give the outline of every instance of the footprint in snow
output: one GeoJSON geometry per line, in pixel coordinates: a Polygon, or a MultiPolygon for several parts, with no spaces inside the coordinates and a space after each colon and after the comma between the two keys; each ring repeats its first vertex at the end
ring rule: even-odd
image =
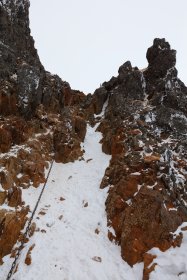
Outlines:
{"type": "Polygon", "coordinates": [[[95,230],[96,235],[97,234],[101,233],[100,232],[100,231],[97,227],[95,230]]]}
{"type": "Polygon", "coordinates": [[[87,203],[84,199],[83,201],[82,204],[83,202],[83,207],[86,207],[84,208],[88,207],[88,201],[87,203]]]}
{"type": "Polygon", "coordinates": [[[87,158],[86,163],[87,163],[93,160],[92,158],[88,159],[87,158]]]}
{"type": "Polygon", "coordinates": [[[42,211],[41,210],[38,214],[38,215],[42,215],[42,216],[46,215],[46,212],[42,211]]]}
{"type": "Polygon", "coordinates": [[[46,226],[50,228],[51,227],[56,223],[54,222],[49,222],[51,223],[46,223],[46,226]]]}
{"type": "Polygon", "coordinates": [[[95,256],[91,259],[97,262],[102,262],[102,258],[97,256],[95,256]]]}
{"type": "Polygon", "coordinates": [[[60,215],[58,219],[61,220],[62,220],[63,216],[64,215],[60,215]]]}

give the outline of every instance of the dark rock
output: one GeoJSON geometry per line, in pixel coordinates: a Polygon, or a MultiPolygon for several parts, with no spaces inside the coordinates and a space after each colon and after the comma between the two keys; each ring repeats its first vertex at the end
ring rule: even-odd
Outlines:
{"type": "Polygon", "coordinates": [[[95,91],[93,95],[92,103],[94,108],[94,113],[96,114],[100,114],[102,110],[104,104],[107,99],[107,92],[105,88],[103,87],[101,87],[95,91]]]}
{"type": "Polygon", "coordinates": [[[75,131],[80,139],[82,143],[83,142],[84,142],[85,137],[86,133],[86,126],[87,126],[86,122],[83,118],[79,117],[76,117],[75,120],[75,131]]]}
{"type": "Polygon", "coordinates": [[[118,71],[119,75],[119,80],[122,81],[132,72],[132,66],[130,61],[125,62],[123,65],[120,66],[118,71]]]}
{"type": "Polygon", "coordinates": [[[168,70],[169,70],[175,66],[176,62],[176,51],[171,49],[169,43],[164,40],[166,39],[160,39],[156,38],[155,40],[154,38],[153,46],[148,49],[147,54],[146,56],[149,64],[147,72],[149,77],[150,75],[152,79],[163,78],[166,76],[168,70]]]}
{"type": "Polygon", "coordinates": [[[106,89],[107,90],[112,90],[114,88],[116,88],[114,87],[118,85],[118,79],[115,77],[113,77],[109,80],[111,81],[105,82],[104,81],[103,85],[106,89]]]}
{"type": "Polygon", "coordinates": [[[4,152],[2,153],[8,152],[11,146],[12,142],[12,136],[10,132],[3,128],[0,128],[0,152],[4,152]]]}
{"type": "Polygon", "coordinates": [[[29,8],[30,2],[27,0],[23,0],[17,1],[11,0],[0,3],[0,54],[0,113],[4,115],[16,114],[20,114],[27,118],[34,116],[37,106],[43,103],[47,110],[58,112],[65,106],[65,98],[71,101],[71,97],[74,93],[67,82],[62,81],[57,75],[52,75],[45,71],[40,61],[36,50],[34,46],[34,40],[30,34],[29,21],[29,8]]]}
{"type": "Polygon", "coordinates": [[[71,115],[72,116],[70,116],[68,111],[63,113],[63,119],[57,125],[55,129],[53,139],[55,155],[55,159],[57,162],[61,162],[65,163],[74,161],[78,159],[83,153],[83,151],[81,151],[81,147],[80,142],[84,139],[85,135],[86,124],[84,120],[79,117],[71,115]]]}

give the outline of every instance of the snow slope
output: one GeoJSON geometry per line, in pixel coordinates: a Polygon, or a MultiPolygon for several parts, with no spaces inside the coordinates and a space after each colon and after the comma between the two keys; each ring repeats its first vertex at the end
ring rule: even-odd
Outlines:
{"type": "Polygon", "coordinates": [[[161,252],[158,248],[154,248],[148,251],[154,255],[157,255],[157,258],[153,262],[158,264],[155,268],[155,272],[154,270],[150,275],[150,280],[187,280],[187,231],[181,231],[181,229],[182,228],[187,227],[187,222],[185,222],[179,227],[175,233],[178,235],[180,232],[184,233],[183,234],[183,238],[182,243],[180,247],[172,248],[172,247],[168,250],[164,252],[161,252]]]}
{"type": "MultiPolygon", "coordinates": [[[[88,126],[87,133],[83,147],[85,149],[84,160],[66,164],[54,164],[47,186],[35,217],[35,221],[40,231],[37,231],[27,244],[22,252],[19,262],[18,270],[13,277],[14,280],[37,280],[42,279],[49,280],[53,279],[60,280],[142,280],[142,275],[143,265],[139,264],[132,268],[121,259],[119,247],[109,241],[107,236],[108,232],[105,210],[105,202],[107,195],[107,189],[101,190],[99,186],[105,170],[111,157],[103,154],[99,142],[101,138],[101,134],[94,129],[88,126]],[[34,244],[36,244],[31,254],[32,258],[32,264],[28,267],[24,262],[28,248],[34,244]],[[47,214],[42,216],[41,211],[47,214]]],[[[36,189],[31,189],[23,194],[26,204],[33,205],[37,198],[35,194],[36,189]]],[[[5,276],[10,266],[10,258],[6,257],[1,271],[0,276],[5,276]]]]}

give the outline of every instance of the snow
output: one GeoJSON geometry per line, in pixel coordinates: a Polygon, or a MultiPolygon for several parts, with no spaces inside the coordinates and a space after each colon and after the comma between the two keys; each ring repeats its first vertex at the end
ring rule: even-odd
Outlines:
{"type": "MultiPolygon", "coordinates": [[[[42,279],[49,280],[53,279],[58,280],[127,280],[142,280],[143,264],[138,264],[131,268],[127,263],[122,260],[120,252],[120,247],[109,241],[105,204],[108,188],[101,190],[99,186],[105,171],[111,157],[102,153],[100,142],[101,134],[88,126],[87,133],[83,147],[85,149],[84,160],[77,161],[73,163],[63,164],[59,164],[55,163],[52,169],[47,186],[40,203],[34,220],[40,231],[36,231],[23,250],[19,262],[18,270],[14,275],[13,280],[33,279],[35,280],[42,279]],[[28,267],[24,262],[28,249],[35,243],[35,246],[31,254],[32,258],[32,264],[28,267]],[[40,214],[41,211],[46,212],[45,216],[40,214]],[[93,160],[87,162],[88,158],[93,160]],[[99,233],[94,232],[97,229],[99,233]]],[[[26,203],[33,209],[41,188],[37,189],[31,188],[23,191],[23,196],[26,203]]],[[[4,259],[5,265],[1,266],[0,275],[0,279],[6,276],[11,265],[12,260],[7,255],[4,259]]]]}
{"type": "Polygon", "coordinates": [[[109,99],[108,97],[104,104],[102,109],[101,113],[96,115],[95,113],[94,115],[95,119],[97,117],[103,117],[105,113],[106,109],[108,106],[109,99]]]}
{"type": "MultiPolygon", "coordinates": [[[[21,101],[22,101],[24,107],[26,107],[28,104],[29,99],[27,95],[24,95],[21,101]]],[[[30,89],[30,84],[29,86],[29,91],[30,89]]]]}
{"type": "Polygon", "coordinates": [[[161,50],[167,50],[167,48],[163,47],[159,45],[158,44],[158,48],[161,50]]]}
{"type": "Polygon", "coordinates": [[[157,184],[157,182],[156,182],[152,185],[147,185],[146,187],[149,189],[153,189],[157,184]]]}
{"type": "Polygon", "coordinates": [[[9,46],[4,44],[0,39],[0,45],[1,45],[6,48],[9,49],[9,46]]]}
{"type": "Polygon", "coordinates": [[[35,85],[35,89],[37,90],[39,86],[40,78],[36,78],[34,79],[35,85]]]}
{"type": "Polygon", "coordinates": [[[0,192],[4,192],[4,188],[3,190],[1,183],[0,185],[0,192]]]}
{"type": "Polygon", "coordinates": [[[171,115],[171,119],[177,118],[182,119],[187,122],[187,118],[184,114],[180,113],[176,113],[171,115]]]}
{"type": "Polygon", "coordinates": [[[16,81],[17,81],[17,74],[15,72],[10,78],[16,81]]]}
{"type": "Polygon", "coordinates": [[[154,113],[150,112],[147,114],[146,113],[145,120],[148,124],[149,123],[154,122],[156,119],[156,117],[154,113]]]}
{"type": "Polygon", "coordinates": [[[170,90],[172,87],[171,81],[169,79],[166,83],[165,88],[170,90]]]}
{"type": "Polygon", "coordinates": [[[141,72],[141,76],[142,88],[144,93],[145,99],[146,97],[146,82],[145,78],[143,74],[143,72],[141,72]]]}
{"type": "Polygon", "coordinates": [[[135,173],[131,173],[130,175],[135,175],[133,176],[140,175],[142,174],[139,172],[133,172],[135,173]]]}
{"type": "Polygon", "coordinates": [[[29,152],[31,151],[30,147],[28,147],[25,145],[16,145],[12,146],[8,153],[2,153],[0,154],[0,158],[8,158],[12,156],[15,156],[16,157],[19,150],[24,149],[24,150],[29,152]]]}
{"type": "MultiPolygon", "coordinates": [[[[183,239],[181,247],[171,248],[165,252],[161,252],[158,248],[154,248],[149,251],[152,254],[156,254],[158,258],[154,259],[154,263],[158,263],[157,264],[154,271],[150,274],[150,280],[158,280],[162,279],[167,280],[186,280],[187,278],[187,249],[186,251],[187,245],[187,231],[183,231],[183,239]]],[[[181,228],[187,226],[187,222],[181,225],[179,229],[175,232],[175,234],[179,234],[181,228]]]]}
{"type": "Polygon", "coordinates": [[[144,147],[145,145],[143,141],[142,140],[138,140],[139,147],[144,147]]]}

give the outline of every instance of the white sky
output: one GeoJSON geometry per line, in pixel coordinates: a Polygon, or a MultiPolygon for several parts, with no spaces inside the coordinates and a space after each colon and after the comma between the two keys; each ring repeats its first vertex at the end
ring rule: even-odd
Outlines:
{"type": "Polygon", "coordinates": [[[47,70],[58,75],[69,83],[73,89],[83,90],[85,93],[94,91],[103,82],[110,79],[112,75],[117,75],[117,70],[126,60],[130,60],[133,66],[137,66],[142,69],[147,66],[146,55],[147,48],[152,45],[153,39],[157,37],[161,38],[165,37],[172,47],[177,50],[177,68],[179,72],[179,77],[187,85],[187,17],[186,13],[187,9],[187,0],[159,0],[155,1],[147,0],[30,0],[31,4],[30,13],[31,32],[34,37],[41,61],[47,70]]]}

